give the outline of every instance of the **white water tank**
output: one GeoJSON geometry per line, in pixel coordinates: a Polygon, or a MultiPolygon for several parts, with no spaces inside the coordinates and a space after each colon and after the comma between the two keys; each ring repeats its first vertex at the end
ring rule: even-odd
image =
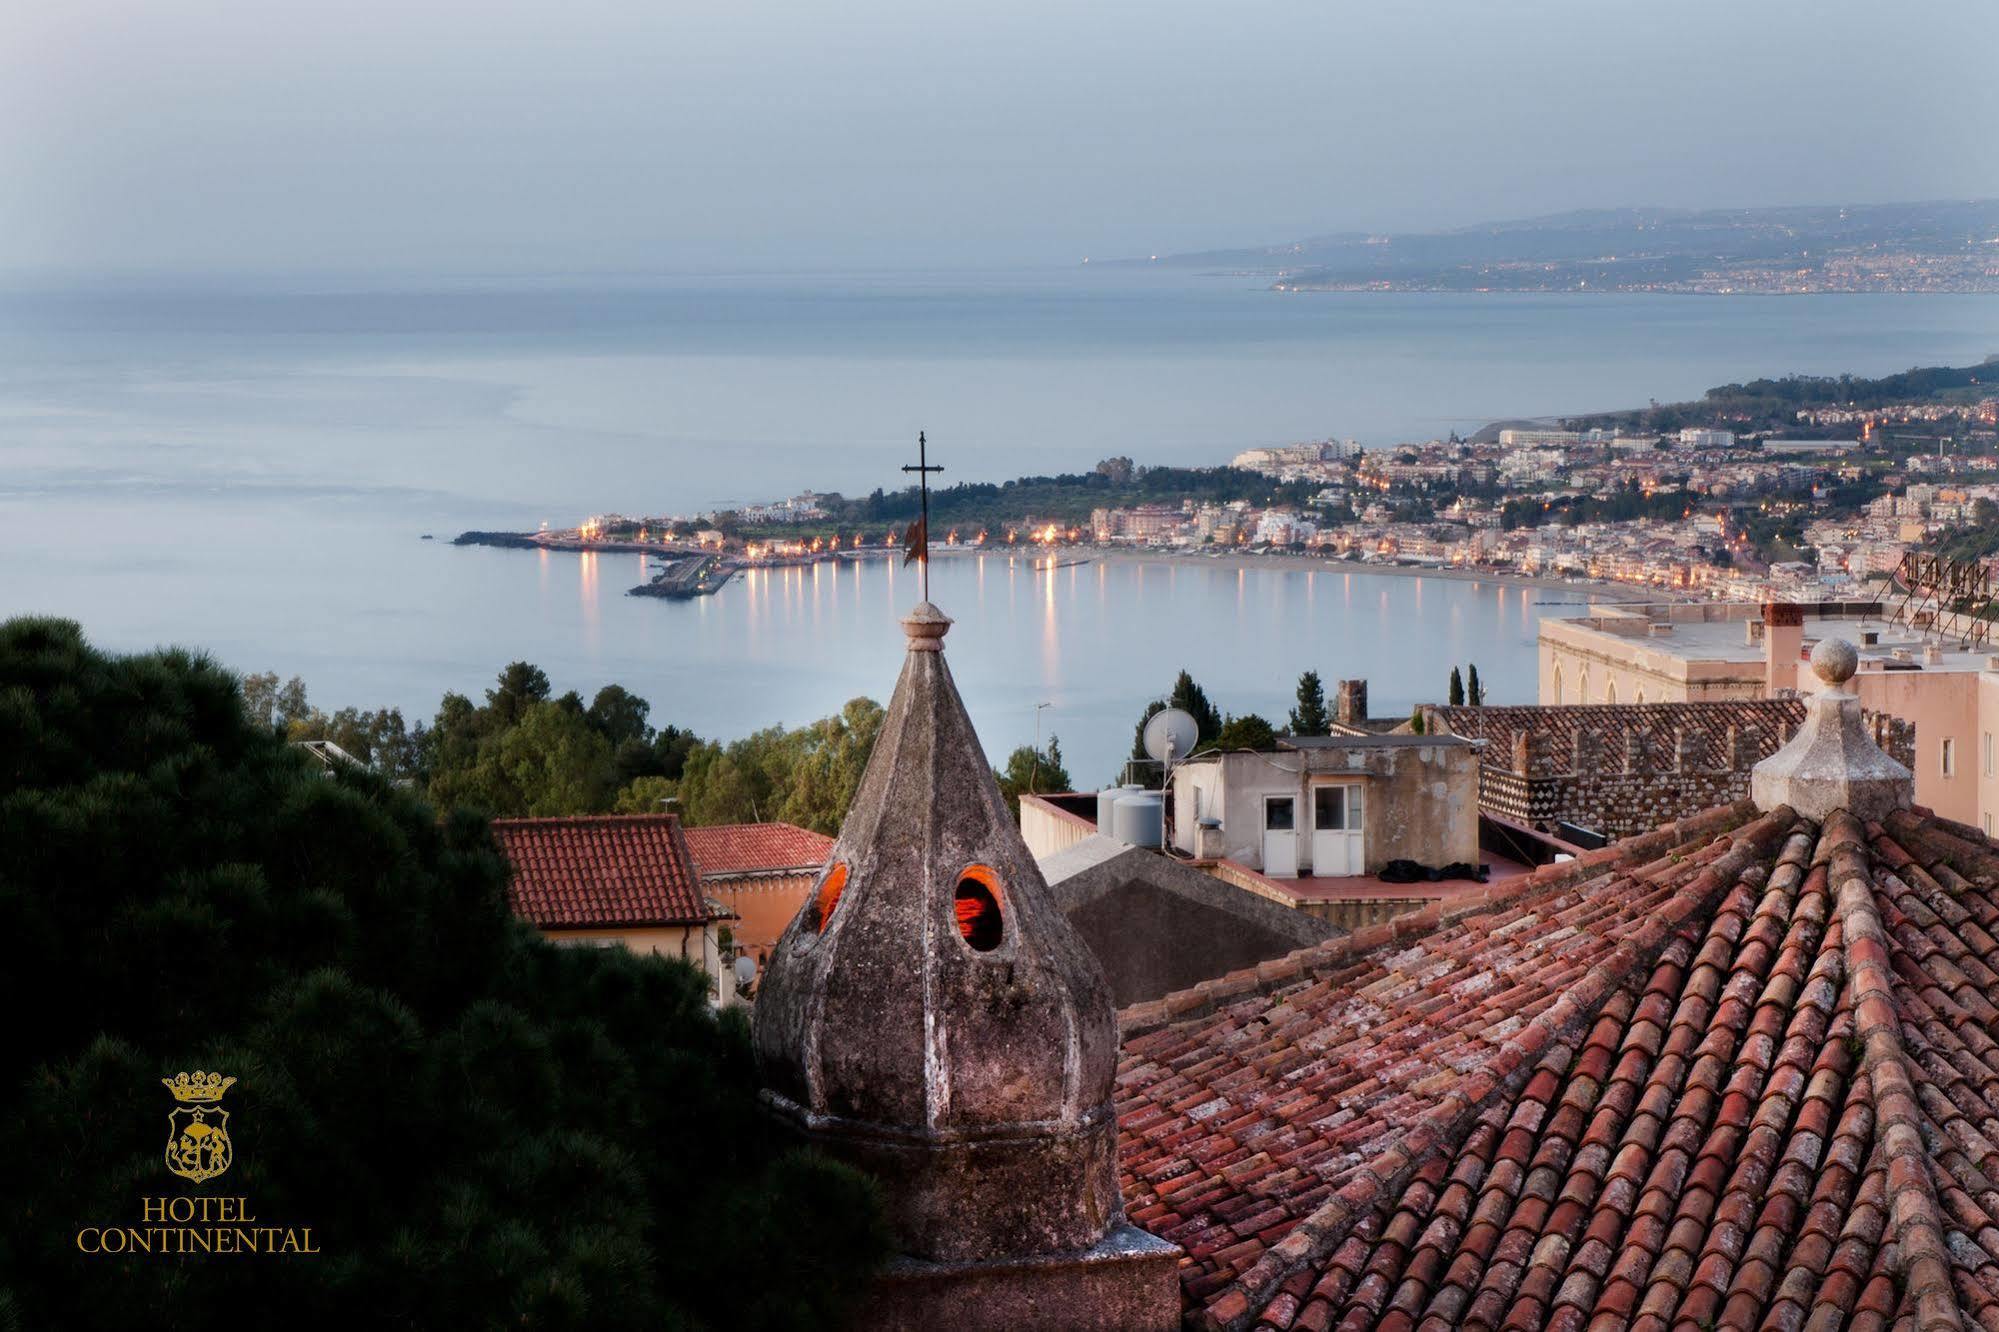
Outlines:
{"type": "Polygon", "coordinates": [[[1114,837],[1128,845],[1157,849],[1163,846],[1163,799],[1161,793],[1153,791],[1138,791],[1123,796],[1114,804],[1114,837]]]}

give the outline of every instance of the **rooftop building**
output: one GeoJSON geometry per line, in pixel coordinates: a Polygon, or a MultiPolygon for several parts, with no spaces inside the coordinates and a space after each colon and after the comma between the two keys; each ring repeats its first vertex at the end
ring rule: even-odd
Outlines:
{"type": "Polygon", "coordinates": [[[626,948],[687,960],[707,974],[717,1002],[733,1001],[734,985],[725,981],[718,925],[731,916],[728,909],[704,894],[679,818],[674,814],[495,819],[493,832],[512,869],[508,901],[515,914],[536,927],[544,937],[559,944],[626,948]]]}
{"type": "Polygon", "coordinates": [[[1830,637],[1846,638],[1857,647],[1856,691],[1868,711],[1900,719],[1914,727],[1913,764],[1919,799],[1945,816],[1990,830],[1999,814],[1999,770],[1995,769],[1994,734],[1999,731],[1999,658],[1987,647],[1968,648],[1934,633],[1889,622],[1874,602],[1595,606],[1576,619],[1543,618],[1539,628],[1539,689],[1541,703],[1634,703],[1762,699],[1809,691],[1812,683],[1808,655],[1815,643],[1830,637]]]}

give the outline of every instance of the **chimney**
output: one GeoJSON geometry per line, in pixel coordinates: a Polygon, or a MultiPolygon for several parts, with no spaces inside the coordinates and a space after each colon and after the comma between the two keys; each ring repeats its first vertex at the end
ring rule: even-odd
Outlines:
{"type": "Polygon", "coordinates": [[[1335,720],[1341,724],[1356,725],[1365,723],[1368,718],[1367,682],[1364,678],[1338,681],[1336,693],[1335,720]]]}
{"type": "Polygon", "coordinates": [[[1514,772],[1523,777],[1532,775],[1533,749],[1533,740],[1531,731],[1524,726],[1514,734],[1512,742],[1512,768],[1514,772]]]}
{"type": "Polygon", "coordinates": [[[1778,697],[1780,690],[1797,688],[1797,664],[1803,645],[1803,607],[1795,603],[1770,602],[1763,605],[1765,670],[1765,697],[1778,697]]]}

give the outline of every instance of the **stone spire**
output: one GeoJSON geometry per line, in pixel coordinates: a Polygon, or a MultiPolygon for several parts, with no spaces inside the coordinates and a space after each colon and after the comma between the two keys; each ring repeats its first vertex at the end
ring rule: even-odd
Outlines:
{"type": "Polygon", "coordinates": [[[1092,1325],[1089,1301],[1116,1313],[1101,1326],[1153,1324],[1146,1301],[1177,1322],[1176,1249],[1124,1224],[1116,1171],[1116,1122],[1111,1100],[1119,1035],[1102,968],[1062,915],[1008,813],[941,651],[951,620],[926,601],[903,620],[908,654],[867,769],[817,892],[788,927],[768,962],[755,1006],[755,1044],[768,1106],[809,1142],[878,1178],[899,1250],[894,1300],[870,1311],[869,1324],[996,1326],[966,1313],[966,1273],[980,1274],[982,1309],[1007,1318],[1092,1325]],[[923,1282],[948,1267],[950,1299],[923,1282]]]}
{"type": "Polygon", "coordinates": [[[1751,774],[1751,796],[1758,807],[1766,811],[1785,804],[1804,817],[1821,822],[1833,811],[1843,809],[1861,821],[1877,820],[1914,804],[1914,775],[1877,746],[1865,722],[1858,696],[1844,687],[1857,671],[1858,653],[1846,640],[1827,638],[1814,647],[1810,662],[1824,687],[1807,701],[1804,725],[1785,746],[1753,767],[1751,774]]]}

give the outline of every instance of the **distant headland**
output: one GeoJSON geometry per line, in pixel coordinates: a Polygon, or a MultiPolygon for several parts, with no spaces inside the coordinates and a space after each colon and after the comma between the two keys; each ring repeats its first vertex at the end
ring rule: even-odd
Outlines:
{"type": "Polygon", "coordinates": [[[1663,208],[1585,210],[1429,233],[1340,233],[1266,246],[1111,261],[1117,265],[1195,267],[1270,278],[1277,291],[1632,292],[1716,294],[1856,292],[1999,293],[1999,199],[1834,206],[1694,210],[1663,208]]]}

